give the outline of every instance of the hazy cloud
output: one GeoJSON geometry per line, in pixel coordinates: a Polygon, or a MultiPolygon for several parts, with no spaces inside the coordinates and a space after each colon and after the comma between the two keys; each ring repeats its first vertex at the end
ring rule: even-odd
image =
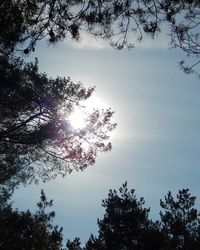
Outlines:
{"type": "Polygon", "coordinates": [[[110,48],[109,42],[99,38],[96,38],[90,35],[85,32],[82,32],[80,36],[80,40],[78,42],[72,41],[69,42],[70,46],[74,48],[81,49],[93,49],[97,50],[102,49],[106,49],[110,48]]]}
{"type": "MultiPolygon", "coordinates": [[[[69,46],[74,48],[81,49],[99,50],[106,49],[112,49],[111,44],[110,46],[109,41],[101,39],[101,38],[94,37],[85,32],[82,32],[80,36],[80,40],[78,42],[74,41],[68,41],[69,46]]],[[[165,49],[169,47],[169,39],[168,37],[163,35],[159,35],[159,36],[152,39],[148,37],[144,36],[141,42],[137,42],[137,40],[134,44],[136,48],[144,50],[149,49],[157,50],[158,49],[165,49]]],[[[130,37],[130,42],[132,42],[131,39],[132,40],[130,36],[129,39],[130,37]]],[[[133,40],[134,42],[134,37],[133,40]]]]}

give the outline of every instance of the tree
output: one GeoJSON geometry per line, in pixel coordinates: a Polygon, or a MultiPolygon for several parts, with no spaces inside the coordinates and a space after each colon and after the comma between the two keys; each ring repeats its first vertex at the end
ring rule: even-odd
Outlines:
{"type": "Polygon", "coordinates": [[[68,118],[71,112],[77,107],[81,108],[82,103],[91,96],[94,88],[85,89],[81,83],[74,84],[69,78],[48,78],[46,74],[38,72],[38,63],[24,63],[21,59],[13,57],[0,56],[0,80],[1,84],[0,99],[0,167],[0,184],[24,182],[41,179],[45,181],[55,177],[59,174],[64,175],[70,172],[74,169],[78,170],[82,170],[88,166],[94,164],[98,152],[105,152],[111,149],[111,144],[106,141],[110,138],[108,134],[117,125],[111,122],[113,113],[110,109],[104,110],[95,110],[91,113],[85,112],[85,126],[79,130],[72,127],[68,118]]]}
{"type": "MultiPolygon", "coordinates": [[[[189,189],[183,189],[179,191],[176,197],[178,199],[174,199],[170,191],[167,194],[164,201],[160,200],[160,204],[162,209],[160,213],[161,220],[155,221],[150,220],[148,217],[150,209],[144,208],[144,198],[137,199],[133,190],[128,191],[127,184],[125,182],[119,190],[118,194],[116,190],[110,190],[107,199],[103,200],[102,206],[105,207],[105,214],[103,219],[97,221],[99,229],[97,236],[91,235],[85,246],[81,250],[131,250],[135,249],[144,250],[195,250],[200,249],[200,212],[194,208],[196,197],[190,195],[189,189]]],[[[69,241],[70,246],[80,247],[80,242],[78,238],[73,241],[69,241]]],[[[80,248],[71,248],[75,250],[80,248]]]]}
{"type": "Polygon", "coordinates": [[[43,39],[47,39],[52,44],[59,42],[66,38],[71,38],[78,41],[82,31],[87,32],[93,36],[97,36],[110,41],[111,45],[119,49],[134,47],[136,40],[141,41],[144,35],[148,35],[153,38],[160,32],[171,35],[169,41],[172,47],[179,48],[196,61],[189,66],[185,65],[184,61],[179,62],[181,67],[186,73],[198,72],[200,50],[199,23],[199,16],[200,4],[198,0],[180,0],[176,1],[168,0],[143,0],[139,1],[127,0],[99,0],[95,1],[91,0],[72,0],[68,1],[56,0],[11,0],[13,1],[2,0],[0,6],[0,26],[2,27],[0,33],[0,47],[2,52],[22,51],[27,54],[35,50],[37,42],[43,39]]]}
{"type": "Polygon", "coordinates": [[[80,239],[76,237],[73,241],[68,240],[66,245],[67,249],[68,250],[82,250],[80,239]]]}
{"type": "Polygon", "coordinates": [[[170,191],[168,193],[165,197],[164,201],[161,200],[160,203],[161,208],[165,211],[160,211],[161,220],[163,225],[164,231],[168,238],[168,249],[191,250],[200,249],[200,214],[194,206],[196,197],[190,195],[189,189],[183,189],[178,192],[175,200],[170,191]]]}
{"type": "Polygon", "coordinates": [[[16,209],[13,209],[11,205],[8,200],[0,208],[0,225],[1,223],[0,232],[0,249],[5,249],[10,250],[14,249],[19,250],[26,250],[28,249],[33,250],[37,249],[40,250],[50,250],[54,249],[57,250],[61,250],[63,237],[62,233],[62,229],[57,226],[53,226],[52,222],[55,216],[55,212],[48,212],[45,210],[52,206],[52,200],[48,201],[43,191],[41,191],[41,195],[40,202],[36,205],[38,205],[38,210],[34,214],[29,211],[21,212],[16,209]]]}
{"type": "Polygon", "coordinates": [[[105,207],[106,212],[103,219],[98,221],[99,231],[99,235],[96,237],[92,235],[91,236],[86,245],[86,250],[96,250],[100,249],[109,250],[142,249],[148,250],[153,249],[161,249],[162,241],[162,235],[158,221],[155,223],[148,219],[148,215],[150,210],[151,209],[143,208],[144,202],[144,198],[137,199],[134,193],[134,189],[129,191],[127,187],[126,181],[119,190],[119,195],[116,190],[110,190],[108,194],[108,198],[103,201],[102,206],[105,207]]]}
{"type": "Polygon", "coordinates": [[[190,194],[188,189],[179,190],[176,201],[170,191],[165,197],[165,201],[159,201],[162,209],[160,213],[161,221],[153,221],[148,218],[150,209],[144,208],[144,198],[137,199],[134,190],[128,190],[126,181],[120,188],[118,193],[115,189],[109,191],[107,198],[103,200],[102,205],[106,211],[103,219],[97,221],[99,228],[98,236],[91,235],[85,246],[81,246],[80,238],[76,237],[73,241],[68,240],[66,244],[66,248],[63,248],[63,236],[62,229],[57,226],[53,226],[54,212],[46,212],[53,204],[52,200],[48,201],[42,189],[41,193],[40,202],[37,203],[38,209],[34,214],[28,210],[24,212],[12,208],[9,194],[5,191],[0,193],[0,221],[1,225],[0,230],[0,249],[36,249],[49,250],[53,249],[62,250],[196,250],[200,248],[200,213],[194,208],[195,202],[195,197],[190,194]]]}

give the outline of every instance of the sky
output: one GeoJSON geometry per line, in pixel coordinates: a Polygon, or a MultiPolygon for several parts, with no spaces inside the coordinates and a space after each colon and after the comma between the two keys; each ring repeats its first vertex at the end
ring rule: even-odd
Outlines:
{"type": "Polygon", "coordinates": [[[199,113],[200,103],[200,81],[192,75],[188,76],[180,71],[177,63],[184,57],[183,53],[173,49],[167,49],[167,42],[162,38],[155,41],[146,41],[141,45],[130,51],[118,51],[111,48],[106,42],[93,40],[85,35],[80,43],[67,41],[54,47],[49,47],[44,43],[39,44],[33,56],[38,57],[40,71],[45,72],[50,76],[68,76],[75,82],[81,81],[85,86],[96,86],[95,95],[115,111],[114,121],[119,124],[111,136],[111,140],[113,147],[112,151],[98,156],[95,165],[89,167],[82,172],[75,172],[63,178],[59,177],[47,183],[33,184],[26,187],[21,186],[13,196],[14,206],[20,209],[30,209],[34,211],[40,196],[40,190],[43,188],[48,198],[54,200],[54,209],[56,213],[55,223],[64,228],[64,239],[72,239],[76,236],[80,237],[82,243],[86,242],[91,233],[97,234],[97,218],[102,218],[105,213],[100,201],[107,197],[109,189],[118,189],[126,180],[130,189],[135,189],[137,197],[144,197],[146,207],[151,207],[150,218],[157,218],[160,210],[159,202],[170,189],[174,195],[180,188],[189,188],[192,194],[197,196],[197,208],[200,204],[199,189],[200,163],[200,117],[199,113]]]}

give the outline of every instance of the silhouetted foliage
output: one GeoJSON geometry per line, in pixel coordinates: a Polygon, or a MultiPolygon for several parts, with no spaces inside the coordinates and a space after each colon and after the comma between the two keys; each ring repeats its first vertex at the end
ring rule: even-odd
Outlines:
{"type": "Polygon", "coordinates": [[[68,78],[48,78],[46,74],[38,72],[38,66],[37,61],[34,63],[25,63],[20,59],[4,56],[0,56],[0,80],[1,86],[0,99],[0,183],[3,184],[7,181],[18,182],[25,182],[28,180],[36,180],[40,178],[44,181],[55,177],[59,174],[64,175],[74,169],[78,170],[82,170],[88,166],[94,164],[97,153],[107,151],[111,149],[111,144],[106,142],[109,138],[108,134],[115,126],[111,121],[113,113],[110,109],[104,110],[95,110],[87,113],[86,124],[83,129],[76,129],[72,127],[68,118],[73,109],[91,96],[94,88],[90,88],[86,89],[81,83],[74,83],[68,78]]]}
{"type": "Polygon", "coordinates": [[[82,250],[80,239],[76,237],[73,241],[68,240],[66,245],[67,249],[68,250],[82,250]]]}
{"type": "Polygon", "coordinates": [[[0,7],[0,45],[1,51],[23,51],[26,55],[35,50],[36,44],[39,40],[47,39],[50,44],[54,44],[66,38],[71,38],[78,41],[82,31],[86,32],[93,36],[97,36],[109,40],[112,45],[118,49],[134,47],[135,40],[141,41],[145,33],[153,38],[159,33],[162,32],[169,35],[169,40],[170,46],[182,49],[186,54],[194,57],[197,60],[189,66],[185,65],[184,61],[180,61],[180,65],[186,73],[196,72],[196,68],[199,63],[200,46],[199,27],[199,18],[200,4],[199,0],[180,0],[176,1],[166,0],[142,0],[138,1],[126,0],[95,0],[75,0],[66,1],[60,0],[13,0],[9,1],[5,0],[1,0],[0,7]]]}
{"type": "Polygon", "coordinates": [[[197,209],[194,208],[196,198],[190,194],[189,189],[183,189],[178,192],[175,200],[170,191],[165,197],[165,201],[160,201],[161,208],[165,211],[160,211],[161,220],[164,231],[168,238],[168,249],[178,249],[191,250],[200,249],[200,214],[197,209]]]}
{"type": "MultiPolygon", "coordinates": [[[[161,200],[160,205],[163,210],[160,213],[161,221],[156,221],[154,222],[148,218],[150,209],[144,208],[144,198],[137,199],[134,190],[128,190],[127,183],[124,183],[119,190],[119,194],[116,190],[110,190],[107,199],[103,200],[102,206],[105,207],[105,214],[103,219],[97,221],[99,229],[97,236],[91,235],[83,250],[131,250],[135,249],[140,250],[189,250],[200,249],[200,213],[194,208],[195,202],[195,197],[191,196],[188,189],[179,190],[176,201],[170,191],[165,197],[165,201],[161,200]]],[[[76,239],[70,243],[73,244],[78,243],[80,248],[80,242],[76,239]]]]}
{"type": "Polygon", "coordinates": [[[144,198],[137,199],[134,190],[129,191],[127,187],[127,182],[119,189],[119,195],[116,190],[110,190],[108,194],[108,198],[103,201],[102,206],[105,207],[105,214],[103,219],[98,221],[99,233],[98,237],[91,235],[91,236],[86,245],[86,249],[90,250],[95,249],[115,250],[128,249],[160,249],[162,241],[162,235],[160,231],[159,224],[158,222],[153,222],[148,218],[150,209],[144,208],[144,198]],[[153,242],[153,245],[149,244],[153,242]]]}
{"type": "Polygon", "coordinates": [[[39,209],[34,213],[32,213],[28,210],[24,212],[21,212],[16,209],[12,208],[12,205],[8,201],[1,206],[0,207],[0,236],[0,249],[11,250],[15,249],[18,250],[36,250],[60,250],[62,246],[63,235],[62,234],[62,229],[57,226],[53,226],[52,222],[55,216],[55,212],[48,212],[45,210],[52,206],[52,200],[48,201],[43,191],[42,190],[40,201],[37,205],[39,209]]]}
{"type": "Polygon", "coordinates": [[[165,197],[165,201],[160,201],[162,211],[160,212],[161,220],[153,221],[149,218],[149,213],[150,209],[144,207],[144,198],[137,199],[134,190],[128,190],[126,181],[120,188],[118,193],[116,190],[110,190],[107,198],[103,200],[102,205],[105,209],[105,214],[102,220],[97,221],[99,229],[97,236],[91,235],[85,246],[81,246],[80,239],[76,237],[73,241],[68,240],[66,244],[66,248],[64,248],[62,229],[52,224],[55,212],[47,212],[47,209],[53,205],[52,200],[48,201],[43,191],[41,192],[41,196],[37,211],[33,214],[28,210],[25,212],[21,212],[14,208],[13,210],[9,197],[6,193],[0,195],[0,221],[1,225],[0,230],[0,249],[42,249],[75,250],[170,250],[196,250],[200,249],[200,214],[195,207],[195,197],[190,194],[188,189],[179,190],[175,200],[170,191],[165,197]]]}

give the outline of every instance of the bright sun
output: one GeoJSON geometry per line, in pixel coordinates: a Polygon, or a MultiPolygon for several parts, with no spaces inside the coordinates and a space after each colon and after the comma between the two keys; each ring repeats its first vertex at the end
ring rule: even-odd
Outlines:
{"type": "Polygon", "coordinates": [[[81,129],[85,127],[86,125],[86,119],[87,113],[91,113],[94,109],[98,108],[99,109],[107,109],[108,107],[108,105],[102,100],[95,96],[91,96],[89,99],[80,104],[80,106],[81,107],[77,106],[68,118],[71,124],[74,129],[81,129]]]}
{"type": "Polygon", "coordinates": [[[78,109],[76,111],[76,108],[70,116],[69,115],[69,120],[73,128],[77,129],[81,129],[85,127],[86,125],[84,114],[82,110],[78,109]]]}

